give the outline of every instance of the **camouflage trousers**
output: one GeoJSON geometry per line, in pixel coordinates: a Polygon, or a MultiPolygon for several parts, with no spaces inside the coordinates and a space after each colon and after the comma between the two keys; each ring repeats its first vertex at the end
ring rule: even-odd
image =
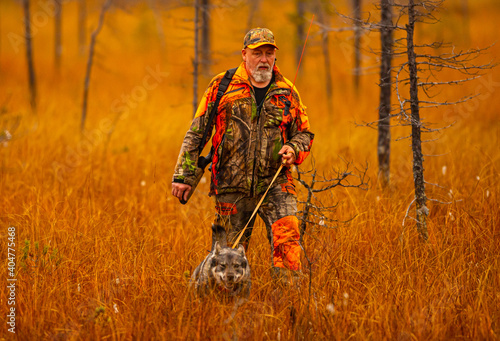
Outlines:
{"type": "MultiPolygon", "coordinates": [[[[296,271],[301,269],[301,262],[300,257],[301,251],[298,219],[295,215],[297,211],[297,200],[293,184],[274,184],[267,194],[257,213],[265,223],[268,239],[271,247],[272,273],[273,277],[279,277],[288,270],[296,271]]],[[[212,237],[212,247],[218,241],[223,244],[227,242],[231,247],[249,220],[262,196],[249,197],[239,193],[228,193],[215,196],[216,211],[212,237]]],[[[241,243],[247,250],[256,216],[253,217],[240,240],[241,243]]]]}

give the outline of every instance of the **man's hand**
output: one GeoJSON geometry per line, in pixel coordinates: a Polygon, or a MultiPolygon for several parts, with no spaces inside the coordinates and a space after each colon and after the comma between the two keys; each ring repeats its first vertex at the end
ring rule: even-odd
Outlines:
{"type": "Polygon", "coordinates": [[[289,166],[293,164],[295,162],[296,158],[295,153],[292,147],[288,146],[289,145],[284,145],[279,152],[279,155],[282,155],[282,162],[285,166],[289,166]]]}
{"type": "Polygon", "coordinates": [[[182,200],[186,201],[189,193],[190,192],[192,188],[190,185],[179,183],[173,182],[172,185],[172,195],[176,197],[180,200],[182,200]]]}

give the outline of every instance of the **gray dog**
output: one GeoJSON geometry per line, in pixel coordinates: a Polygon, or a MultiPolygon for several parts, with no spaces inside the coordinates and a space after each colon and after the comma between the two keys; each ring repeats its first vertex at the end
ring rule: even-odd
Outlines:
{"type": "Polygon", "coordinates": [[[245,254],[244,247],[240,244],[236,250],[226,246],[221,246],[217,240],[212,250],[193,272],[191,279],[190,287],[195,289],[199,297],[204,297],[212,292],[219,294],[224,298],[236,297],[245,299],[249,297],[251,285],[251,277],[249,264],[245,254]]]}

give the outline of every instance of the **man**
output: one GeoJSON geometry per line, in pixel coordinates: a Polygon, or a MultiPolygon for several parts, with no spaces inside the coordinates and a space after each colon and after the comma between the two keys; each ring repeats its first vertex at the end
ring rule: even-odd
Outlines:
{"type": "MultiPolygon", "coordinates": [[[[284,167],[269,191],[258,213],[265,223],[271,248],[273,278],[287,280],[289,271],[301,270],[298,220],[295,215],[297,210],[296,193],[289,166],[301,164],[309,153],[314,135],[310,132],[308,118],[296,88],[291,92],[293,84],[281,74],[275,63],[277,46],[272,32],[265,28],[255,28],[246,34],[242,51],[243,61],[237,69],[218,107],[218,111],[211,127],[207,127],[208,118],[224,73],[219,74],[211,82],[200,103],[191,126],[184,139],[173,176],[172,193],[177,198],[186,200],[193,184],[196,165],[194,160],[198,160],[199,153],[198,149],[205,129],[216,129],[212,141],[213,152],[210,195],[215,195],[216,211],[212,239],[212,246],[216,241],[233,243],[250,218],[259,201],[283,162],[284,167]]],[[[247,249],[252,230],[254,218],[239,242],[247,249]]]]}

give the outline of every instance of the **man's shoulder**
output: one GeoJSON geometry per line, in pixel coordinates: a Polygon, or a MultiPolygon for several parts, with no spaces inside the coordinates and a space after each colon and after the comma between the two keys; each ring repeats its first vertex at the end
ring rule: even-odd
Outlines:
{"type": "Polygon", "coordinates": [[[291,89],[293,87],[294,92],[298,92],[294,85],[292,81],[291,81],[283,75],[277,66],[275,66],[274,75],[275,73],[275,82],[279,87],[291,89]]]}
{"type": "Polygon", "coordinates": [[[222,72],[213,77],[209,84],[209,88],[210,87],[218,86],[218,83],[219,85],[226,72],[227,71],[222,72]]]}

